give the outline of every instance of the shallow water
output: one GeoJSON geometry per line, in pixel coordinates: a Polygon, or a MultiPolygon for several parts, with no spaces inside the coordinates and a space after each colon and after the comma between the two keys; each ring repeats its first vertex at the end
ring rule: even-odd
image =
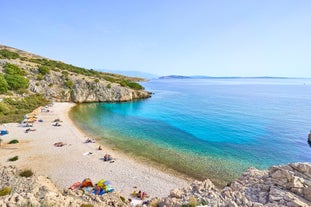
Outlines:
{"type": "Polygon", "coordinates": [[[71,116],[79,127],[102,138],[110,145],[124,151],[165,165],[178,171],[199,179],[210,178],[219,184],[225,184],[241,174],[246,168],[253,166],[264,169],[274,164],[281,164],[300,161],[311,161],[311,149],[307,142],[307,136],[311,128],[311,79],[189,79],[173,80],[153,80],[143,84],[147,90],[155,92],[151,99],[127,103],[103,103],[79,104],[72,111],[71,116]]]}

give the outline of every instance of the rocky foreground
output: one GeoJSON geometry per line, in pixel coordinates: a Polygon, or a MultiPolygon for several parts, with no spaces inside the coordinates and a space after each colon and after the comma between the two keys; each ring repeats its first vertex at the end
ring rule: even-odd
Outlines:
{"type": "Polygon", "coordinates": [[[269,170],[261,171],[254,168],[248,169],[242,176],[220,191],[218,191],[210,180],[206,180],[203,182],[195,182],[189,187],[182,189],[173,189],[168,197],[159,201],[160,206],[180,206],[183,204],[187,204],[190,206],[198,206],[196,205],[231,207],[243,206],[247,207],[276,206],[285,206],[298,207],[311,206],[311,163],[296,163],[282,166],[272,166],[269,170]]]}
{"type": "Polygon", "coordinates": [[[110,193],[103,196],[97,196],[90,194],[85,193],[81,190],[74,190],[76,191],[65,189],[60,191],[55,185],[49,178],[42,176],[33,175],[30,177],[23,177],[19,176],[20,170],[13,166],[2,166],[0,170],[0,196],[0,206],[8,206],[12,207],[19,206],[30,206],[34,207],[38,206],[70,206],[74,207],[79,206],[89,206],[87,207],[95,206],[127,206],[130,204],[126,201],[122,201],[119,194],[115,192],[110,193]],[[11,189],[11,192],[7,195],[3,195],[5,190],[6,189],[11,189]]]}
{"type": "MultiPolygon", "coordinates": [[[[145,205],[154,206],[213,206],[230,207],[243,206],[247,207],[276,206],[285,206],[298,207],[311,206],[311,163],[295,163],[282,166],[273,166],[268,170],[261,171],[254,168],[248,169],[243,175],[228,186],[221,190],[217,190],[213,183],[208,179],[202,182],[196,181],[188,187],[181,189],[174,189],[167,198],[153,198],[145,205]]],[[[0,206],[21,206],[25,205],[36,206],[82,206],[87,204],[90,206],[128,206],[131,204],[116,192],[98,196],[86,194],[79,190],[75,191],[69,190],[58,190],[49,178],[34,175],[28,178],[20,177],[18,169],[12,166],[6,167],[2,166],[0,170],[1,175],[0,188],[9,187],[13,190],[9,194],[0,197],[0,206]]]]}

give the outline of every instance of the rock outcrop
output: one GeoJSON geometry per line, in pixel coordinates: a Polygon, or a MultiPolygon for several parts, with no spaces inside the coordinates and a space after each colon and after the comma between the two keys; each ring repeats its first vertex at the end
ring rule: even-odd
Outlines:
{"type": "Polygon", "coordinates": [[[0,45],[0,51],[6,50],[11,52],[17,56],[16,58],[4,58],[0,53],[0,75],[5,73],[5,65],[9,63],[17,66],[24,72],[23,76],[29,80],[29,88],[22,94],[16,91],[9,91],[15,96],[26,96],[30,93],[39,93],[44,95],[48,99],[52,101],[65,102],[74,102],[78,103],[87,102],[118,102],[131,101],[137,99],[142,99],[149,98],[151,94],[143,89],[140,85],[135,82],[139,81],[143,81],[143,79],[135,77],[129,77],[121,75],[90,70],[74,66],[58,61],[51,60],[46,58],[13,48],[4,45],[0,45]],[[45,67],[45,71],[40,73],[40,68],[45,67]]]}
{"type": "Polygon", "coordinates": [[[0,191],[5,188],[12,190],[8,195],[4,195],[0,196],[0,206],[31,206],[35,207],[46,206],[64,206],[71,207],[82,206],[82,204],[90,206],[120,206],[120,207],[129,205],[126,201],[122,201],[119,194],[116,192],[104,194],[103,196],[96,195],[85,193],[80,190],[73,191],[73,190],[62,190],[57,189],[55,185],[48,178],[41,176],[34,175],[28,178],[19,176],[19,171],[16,167],[10,166],[2,166],[0,169],[0,173],[1,177],[0,182],[0,191]]]}
{"type": "Polygon", "coordinates": [[[266,206],[270,207],[279,206],[304,207],[311,206],[311,163],[296,163],[282,166],[272,166],[269,170],[261,171],[254,168],[248,169],[242,176],[220,191],[216,189],[210,180],[206,180],[202,182],[196,181],[189,187],[181,189],[175,189],[171,191],[169,197],[158,200],[159,206],[167,206],[165,207],[188,205],[194,206],[235,207],[241,206],[250,207],[261,207],[266,206]]]}
{"type": "Polygon", "coordinates": [[[119,102],[130,101],[138,99],[148,98],[152,95],[148,92],[143,90],[135,90],[127,87],[123,87],[116,83],[112,83],[104,80],[96,81],[90,78],[77,76],[71,76],[70,79],[73,83],[72,88],[65,87],[64,84],[65,80],[56,72],[52,72],[45,76],[43,80],[39,81],[31,81],[29,89],[33,92],[42,94],[49,99],[55,101],[61,101],[81,103],[84,102],[119,102]]]}
{"type": "MultiPolygon", "coordinates": [[[[285,206],[296,207],[304,207],[311,206],[311,163],[294,163],[289,165],[279,166],[273,166],[268,170],[261,171],[254,168],[249,168],[243,175],[221,190],[218,190],[210,180],[200,181],[195,181],[188,187],[180,189],[173,189],[167,198],[152,198],[150,202],[145,202],[150,206],[172,207],[191,206],[226,207],[265,207],[285,206]]],[[[0,206],[80,206],[83,204],[90,204],[94,206],[128,206],[131,204],[116,192],[105,194],[102,196],[97,196],[92,194],[82,193],[84,191],[60,190],[46,177],[34,175],[28,178],[19,176],[19,171],[16,167],[10,166],[2,166],[0,169],[0,191],[6,187],[11,188],[11,192],[6,195],[0,195],[0,206]]]]}

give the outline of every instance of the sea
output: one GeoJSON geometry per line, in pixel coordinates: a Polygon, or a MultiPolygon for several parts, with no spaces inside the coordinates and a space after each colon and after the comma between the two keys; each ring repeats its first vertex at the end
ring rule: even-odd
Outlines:
{"type": "Polygon", "coordinates": [[[87,133],[100,138],[108,146],[149,162],[194,178],[201,180],[208,178],[218,185],[225,185],[242,174],[248,167],[255,167],[259,169],[267,169],[272,165],[279,165],[294,162],[311,162],[311,149],[307,140],[311,127],[311,79],[289,78],[219,78],[193,79],[157,79],[142,83],[145,89],[153,93],[151,98],[137,101],[120,103],[95,103],[79,104],[73,108],[70,115],[75,124],[87,133]]]}

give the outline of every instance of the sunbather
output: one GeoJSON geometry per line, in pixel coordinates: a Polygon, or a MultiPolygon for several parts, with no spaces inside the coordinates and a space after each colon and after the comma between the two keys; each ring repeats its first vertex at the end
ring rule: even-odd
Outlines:
{"type": "Polygon", "coordinates": [[[110,161],[112,159],[111,155],[106,153],[104,156],[104,161],[110,161]]]}

